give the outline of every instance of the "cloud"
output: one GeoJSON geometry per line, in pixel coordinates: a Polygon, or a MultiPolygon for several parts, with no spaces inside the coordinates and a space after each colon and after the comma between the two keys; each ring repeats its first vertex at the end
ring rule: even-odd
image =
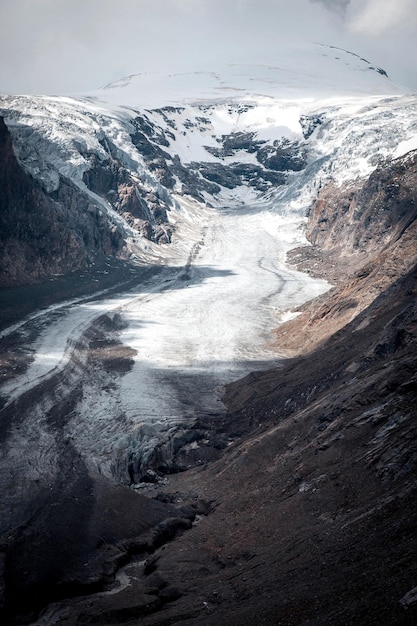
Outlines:
{"type": "Polygon", "coordinates": [[[350,3],[350,0],[310,0],[312,4],[319,3],[323,5],[328,9],[337,13],[344,15],[350,3]]]}
{"type": "Polygon", "coordinates": [[[382,35],[393,28],[402,28],[409,30],[410,22],[415,25],[417,12],[417,4],[416,0],[308,0],[313,4],[320,4],[330,12],[337,14],[342,17],[347,31],[354,34],[377,37],[382,35]]]}
{"type": "Polygon", "coordinates": [[[351,32],[376,37],[382,35],[391,29],[398,26],[407,26],[408,20],[415,21],[416,5],[415,0],[368,0],[365,2],[361,0],[352,0],[349,5],[348,20],[348,27],[351,32]]]}

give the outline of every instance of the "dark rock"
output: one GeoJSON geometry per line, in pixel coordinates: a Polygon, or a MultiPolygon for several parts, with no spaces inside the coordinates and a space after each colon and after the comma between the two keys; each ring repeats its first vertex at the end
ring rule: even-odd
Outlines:
{"type": "Polygon", "coordinates": [[[165,519],[156,526],[155,531],[155,538],[154,547],[156,548],[173,539],[180,531],[189,530],[191,527],[191,523],[190,519],[182,517],[175,517],[173,518],[165,519]]]}
{"type": "Polygon", "coordinates": [[[173,586],[169,586],[160,590],[158,594],[159,599],[163,602],[173,602],[179,599],[182,595],[182,594],[178,588],[173,586]]]}
{"type": "Polygon", "coordinates": [[[300,116],[300,123],[302,130],[304,138],[308,139],[321,124],[323,124],[323,115],[315,115],[311,116],[305,115],[300,116]]]}
{"type": "Polygon", "coordinates": [[[110,224],[101,211],[68,180],[62,180],[58,189],[49,195],[42,189],[37,182],[24,172],[15,157],[9,132],[2,118],[0,118],[0,249],[0,280],[2,285],[12,285],[35,282],[53,274],[68,273],[88,266],[93,263],[98,264],[109,255],[116,255],[122,252],[124,243],[121,234],[115,226],[110,224]]]}
{"type": "MultiPolygon", "coordinates": [[[[260,191],[265,191],[269,186],[274,185],[276,186],[285,184],[286,178],[284,174],[266,169],[259,166],[247,164],[233,163],[227,166],[214,163],[199,163],[198,168],[204,178],[210,181],[232,190],[236,187],[245,185],[254,187],[260,191]]],[[[191,167],[197,168],[197,164],[191,164],[191,167]]]]}
{"type": "MultiPolygon", "coordinates": [[[[133,179],[132,174],[115,159],[111,157],[106,161],[101,160],[94,154],[89,157],[90,167],[83,175],[84,182],[91,190],[110,202],[114,209],[132,226],[137,228],[139,232],[147,238],[154,241],[169,242],[172,229],[168,226],[160,227],[167,222],[167,213],[170,203],[167,197],[163,198],[153,191],[148,189],[145,184],[133,179]]],[[[173,185],[173,179],[168,179],[164,177],[167,171],[165,161],[161,160],[157,163],[163,163],[165,169],[160,177],[166,186],[173,185]]],[[[153,162],[154,168],[158,169],[158,165],[153,162]]]]}
{"type": "Polygon", "coordinates": [[[155,549],[171,539],[180,531],[190,528],[191,524],[187,516],[181,517],[172,506],[143,497],[124,487],[118,487],[99,477],[92,479],[85,474],[76,473],[74,482],[64,483],[70,477],[62,477],[63,484],[57,485],[44,500],[40,509],[35,508],[31,521],[17,530],[7,544],[5,573],[6,591],[6,615],[23,614],[34,614],[47,603],[65,597],[98,591],[129,558],[130,554],[155,549]],[[32,566],[27,569],[28,561],[32,566]]]}
{"type": "Polygon", "coordinates": [[[0,613],[5,610],[6,591],[5,578],[6,556],[6,552],[7,546],[3,546],[5,547],[0,547],[0,613]]]}
{"type": "Polygon", "coordinates": [[[116,605],[110,598],[106,603],[102,601],[99,610],[93,614],[87,611],[81,614],[79,623],[90,624],[103,624],[107,623],[118,624],[125,624],[131,621],[145,616],[156,611],[161,607],[163,603],[161,599],[152,595],[144,594],[136,594],[134,598],[127,597],[126,599],[119,598],[116,605]],[[107,609],[104,605],[107,604],[107,609]]]}
{"type": "Polygon", "coordinates": [[[264,142],[264,141],[255,140],[256,134],[254,133],[247,133],[241,132],[222,136],[218,140],[221,145],[219,148],[208,146],[206,146],[206,150],[218,158],[222,158],[234,156],[236,152],[243,150],[249,153],[255,153],[264,142]]]}
{"type": "Polygon", "coordinates": [[[182,515],[191,521],[195,521],[194,520],[196,516],[196,508],[190,505],[186,504],[187,505],[180,506],[178,510],[181,514],[182,515]]]}
{"type": "Polygon", "coordinates": [[[265,168],[280,172],[293,171],[299,171],[305,168],[306,164],[306,153],[305,149],[297,143],[293,143],[284,139],[280,141],[275,141],[273,146],[268,145],[257,150],[257,159],[265,168]]]}
{"type": "Polygon", "coordinates": [[[162,185],[169,189],[173,189],[175,181],[168,163],[172,160],[170,154],[163,150],[160,146],[169,147],[169,142],[162,131],[154,126],[150,121],[143,117],[137,117],[131,122],[137,130],[131,136],[132,142],[145,159],[149,168],[156,176],[162,185]]]}

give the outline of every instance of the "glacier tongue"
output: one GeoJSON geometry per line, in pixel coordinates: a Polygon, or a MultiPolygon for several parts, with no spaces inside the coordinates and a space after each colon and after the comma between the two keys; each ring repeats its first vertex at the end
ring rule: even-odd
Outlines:
{"type": "Polygon", "coordinates": [[[101,424],[101,439],[83,443],[94,448],[94,455],[102,471],[103,450],[108,447],[107,432],[114,438],[114,419],[119,423],[119,436],[125,438],[122,456],[134,459],[137,467],[143,463],[144,446],[152,436],[161,446],[167,436],[172,438],[172,427],[190,427],[202,414],[222,414],[220,399],[222,385],[254,369],[263,368],[277,361],[278,355],[269,348],[270,329],[278,323],[282,314],[327,289],[328,284],[285,267],[285,252],[302,240],[301,219],[281,217],[276,210],[268,206],[240,212],[239,217],[230,212],[206,211],[197,245],[191,248],[189,262],[178,276],[171,279],[165,289],[136,297],[120,309],[127,326],[120,334],[121,341],[136,351],[132,370],[121,378],[116,389],[103,394],[92,380],[87,402],[78,407],[77,429],[82,429],[83,415],[101,424]]]}

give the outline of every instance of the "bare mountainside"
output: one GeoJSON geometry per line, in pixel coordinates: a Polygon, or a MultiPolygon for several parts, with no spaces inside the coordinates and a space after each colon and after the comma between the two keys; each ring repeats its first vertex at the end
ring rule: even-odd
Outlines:
{"type": "Polygon", "coordinates": [[[415,624],[417,616],[416,520],[416,334],[417,96],[401,94],[381,69],[346,51],[317,45],[288,62],[258,68],[230,68],[222,74],[173,74],[162,91],[158,76],[130,76],[97,92],[76,97],[8,96],[1,99],[0,153],[1,213],[1,372],[1,607],[5,624],[254,624],[415,624]]]}

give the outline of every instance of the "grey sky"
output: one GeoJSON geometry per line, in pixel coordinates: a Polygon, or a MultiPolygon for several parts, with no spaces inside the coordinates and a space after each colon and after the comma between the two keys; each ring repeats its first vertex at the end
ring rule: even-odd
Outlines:
{"type": "Polygon", "coordinates": [[[93,89],[128,74],[159,70],[173,72],[191,68],[216,67],[217,62],[273,62],[282,55],[289,43],[301,39],[332,44],[355,52],[386,69],[394,81],[417,89],[417,0],[0,0],[0,93],[61,93],[93,89]]]}

